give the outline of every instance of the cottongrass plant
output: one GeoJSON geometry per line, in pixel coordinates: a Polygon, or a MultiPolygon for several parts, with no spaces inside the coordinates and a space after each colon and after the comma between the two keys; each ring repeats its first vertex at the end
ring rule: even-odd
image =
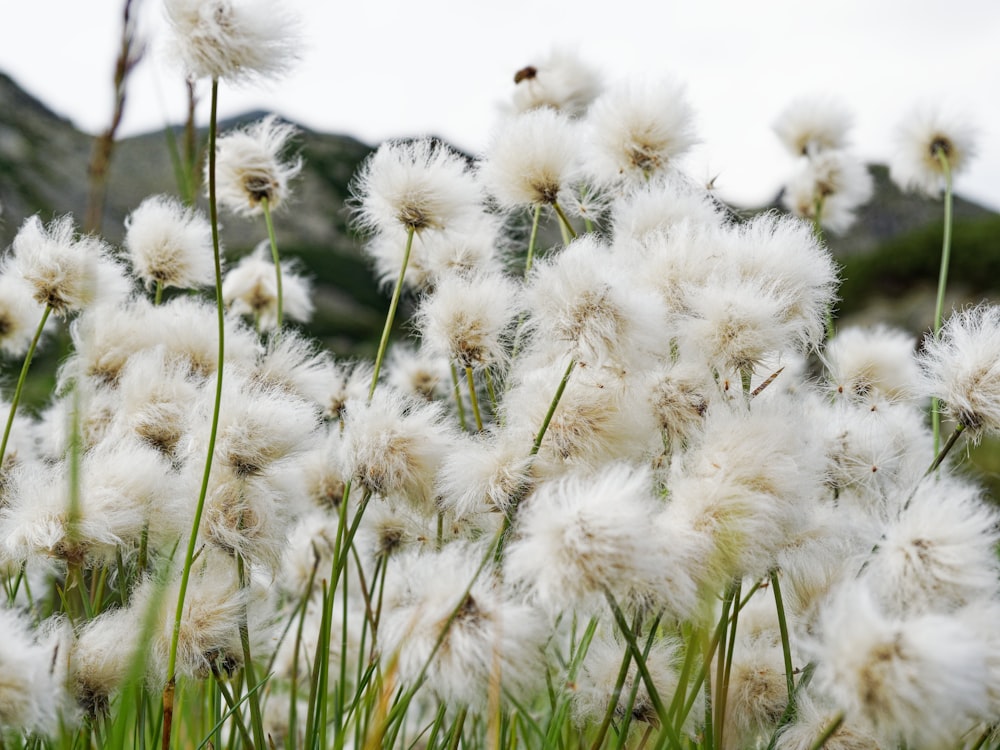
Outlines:
{"type": "MultiPolygon", "coordinates": [[[[274,269],[233,267],[222,284],[215,170],[209,167],[209,222],[161,197],[140,205],[129,222],[132,279],[98,238],[77,238],[70,219],[25,223],[1,278],[33,311],[32,321],[12,318],[9,354],[29,356],[50,314],[69,320],[73,351],[60,370],[50,406],[38,417],[10,405],[0,492],[0,562],[7,601],[0,611],[0,722],[6,747],[356,747],[927,748],[995,746],[1000,707],[998,513],[955,460],[957,440],[998,430],[997,355],[1000,313],[989,304],[955,314],[919,355],[908,335],[885,328],[843,330],[826,341],[823,322],[836,294],[837,268],[807,220],[775,213],[739,221],[683,174],[681,158],[695,137],[680,87],[618,86],[601,98],[579,69],[558,57],[518,76],[514,147],[489,150],[480,168],[433,140],[389,143],[374,152],[355,180],[356,219],[377,272],[393,293],[375,363],[338,361],[292,327],[279,328],[274,269]],[[537,240],[505,229],[589,185],[606,196],[590,230],[569,212],[556,216],[567,238],[525,263],[537,240]],[[159,300],[165,258],[179,290],[207,286],[209,271],[184,259],[207,246],[211,234],[217,306],[185,293],[159,300]],[[960,427],[940,451],[925,416],[933,395],[960,427]],[[412,336],[389,340],[403,295],[413,297],[412,336]],[[548,149],[549,127],[586,134],[566,153],[548,149]]],[[[214,58],[243,5],[220,3],[202,20],[189,5],[171,3],[177,33],[207,47],[187,50],[192,72],[214,78],[247,75],[259,49],[234,46],[232,60],[214,58]]],[[[808,154],[840,146],[837,129],[793,141],[808,154]]]]}

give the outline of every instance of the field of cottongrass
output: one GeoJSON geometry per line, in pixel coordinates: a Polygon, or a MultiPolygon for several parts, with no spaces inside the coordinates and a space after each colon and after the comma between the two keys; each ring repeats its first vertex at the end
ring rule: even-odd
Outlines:
{"type": "MultiPolygon", "coordinates": [[[[827,99],[793,101],[774,127],[797,161],[784,195],[789,213],[741,217],[684,174],[678,161],[697,138],[682,85],[666,77],[607,84],[574,55],[557,51],[518,71],[508,113],[475,163],[430,140],[384,143],[354,178],[354,219],[391,301],[376,361],[339,361],[295,327],[312,312],[308,283],[280,255],[270,211],[294,209],[294,128],[271,117],[236,132],[216,133],[214,112],[227,83],[283,73],[296,49],[293,25],[273,3],[165,0],[177,63],[211,86],[212,120],[206,159],[179,172],[203,176],[209,214],[192,207],[190,185],[136,204],[122,249],[79,231],[72,217],[26,220],[4,257],[0,282],[0,348],[25,366],[7,397],[0,461],[0,562],[6,602],[0,612],[0,748],[775,748],[976,748],[1000,746],[1000,606],[997,510],[957,468],[955,445],[1000,431],[1000,307],[938,312],[923,341],[890,328],[837,329],[837,267],[824,246],[823,231],[843,231],[872,192],[868,172],[846,146],[850,116],[827,99]],[[73,344],[47,408],[35,417],[17,408],[33,353],[55,325],[67,325],[73,344]],[[236,264],[222,262],[219,210],[258,222],[266,243],[236,264]],[[413,331],[393,334],[399,300],[414,304],[413,331]],[[537,229],[555,221],[564,241],[548,248],[537,229]]],[[[930,108],[904,120],[892,173],[902,186],[942,198],[946,219],[939,301],[946,286],[952,178],[973,154],[968,126],[930,108]]]]}

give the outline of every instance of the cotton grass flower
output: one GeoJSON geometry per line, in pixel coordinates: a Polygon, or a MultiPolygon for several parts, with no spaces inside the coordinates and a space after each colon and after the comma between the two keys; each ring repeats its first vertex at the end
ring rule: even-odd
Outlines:
{"type": "MultiPolygon", "coordinates": [[[[223,300],[235,314],[251,317],[260,330],[271,330],[277,326],[278,316],[278,303],[277,284],[274,264],[267,256],[266,243],[262,243],[251,253],[243,257],[225,275],[222,286],[223,300]]],[[[314,308],[311,298],[311,287],[306,277],[296,273],[296,263],[284,260],[281,264],[282,270],[282,313],[285,318],[306,322],[311,318],[314,308]]]]}
{"type": "Polygon", "coordinates": [[[451,275],[440,278],[433,293],[424,298],[417,315],[417,324],[422,334],[423,344],[430,352],[447,357],[463,368],[481,369],[503,365],[507,358],[507,339],[519,307],[517,286],[505,277],[496,275],[467,278],[451,275]]]}
{"type": "Polygon", "coordinates": [[[248,127],[223,134],[217,139],[216,176],[218,203],[237,215],[250,216],[263,214],[265,201],[268,209],[278,209],[286,202],[290,193],[289,182],[301,171],[303,164],[301,156],[285,161],[283,157],[298,129],[291,124],[279,122],[276,116],[270,115],[248,127]]]}
{"type": "Polygon", "coordinates": [[[871,198],[874,186],[872,177],[864,163],[851,153],[839,150],[825,150],[800,162],[799,168],[785,187],[782,199],[784,206],[797,216],[819,222],[823,228],[838,234],[847,231],[854,223],[856,210],[871,198]]]}
{"type": "Polygon", "coordinates": [[[882,326],[871,329],[851,327],[843,328],[827,344],[824,355],[827,365],[827,377],[832,388],[849,399],[865,402],[881,399],[897,401],[913,399],[917,395],[922,373],[915,358],[916,342],[913,336],[903,331],[882,326]]]}
{"type": "Polygon", "coordinates": [[[31,288],[19,276],[5,268],[0,274],[0,352],[9,357],[21,357],[27,352],[42,316],[42,309],[33,297],[31,288]]]}
{"type": "Polygon", "coordinates": [[[693,125],[694,113],[687,101],[684,87],[671,78],[622,84],[608,90],[595,101],[588,114],[588,125],[591,131],[592,153],[587,165],[598,184],[640,184],[655,174],[675,169],[676,163],[697,141],[693,125]]]}
{"type": "Polygon", "coordinates": [[[853,118],[845,106],[834,98],[823,96],[813,96],[794,99],[778,117],[774,123],[773,128],[781,142],[793,156],[814,156],[826,151],[841,149],[847,145],[847,135],[853,123],[853,118]]]}
{"type": "Polygon", "coordinates": [[[651,479],[648,471],[623,464],[604,466],[596,472],[580,471],[568,473],[561,478],[540,485],[520,510],[515,540],[508,546],[505,556],[505,570],[510,579],[524,587],[536,601],[555,612],[568,608],[594,609],[609,592],[619,602],[641,604],[653,597],[669,563],[662,548],[648,531],[657,508],[651,495],[651,479]]]}
{"type": "Polygon", "coordinates": [[[351,188],[356,200],[356,220],[359,227],[366,232],[383,232],[398,235],[400,229],[419,234],[428,230],[454,230],[479,212],[479,190],[466,161],[445,145],[430,139],[423,139],[411,142],[393,141],[385,143],[364,162],[351,188]]]}
{"type": "Polygon", "coordinates": [[[925,106],[914,110],[900,126],[897,135],[897,149],[890,163],[890,176],[902,189],[920,192],[932,198],[938,198],[945,184],[947,175],[954,175],[965,169],[976,152],[975,128],[966,121],[936,107],[925,106]]]}
{"type": "Polygon", "coordinates": [[[597,72],[583,62],[575,52],[569,49],[557,48],[545,56],[517,71],[514,77],[515,89],[511,100],[515,112],[524,112],[543,107],[553,109],[572,117],[582,116],[601,90],[601,83],[597,72]]]}
{"type": "Polygon", "coordinates": [[[399,675],[407,682],[413,681],[430,657],[436,641],[443,635],[442,644],[430,661],[425,676],[428,687],[447,704],[469,705],[475,710],[486,709],[492,688],[521,699],[532,694],[542,678],[542,648],[546,635],[541,614],[529,605],[517,601],[487,572],[477,573],[483,553],[482,549],[461,544],[450,544],[437,554],[408,554],[389,570],[394,579],[386,584],[384,624],[379,633],[383,653],[398,655],[399,675]]]}
{"type": "Polygon", "coordinates": [[[65,703],[65,691],[52,667],[57,655],[44,642],[40,642],[25,618],[7,607],[0,609],[0,662],[3,666],[3,677],[0,681],[0,725],[6,730],[10,729],[47,734],[57,729],[60,705],[65,703]]]}
{"type": "Polygon", "coordinates": [[[189,289],[212,285],[214,281],[214,267],[210,224],[202,215],[167,196],[151,196],[143,201],[126,220],[125,244],[135,272],[148,289],[157,286],[189,289]]]}
{"type": "Polygon", "coordinates": [[[101,240],[91,237],[76,237],[72,217],[66,216],[56,219],[44,226],[36,215],[25,221],[12,242],[14,267],[31,287],[33,296],[38,304],[50,307],[54,315],[64,318],[89,306],[100,300],[116,300],[124,297],[128,290],[128,284],[121,268],[110,256],[110,249],[101,240]]]}
{"type": "Polygon", "coordinates": [[[956,739],[989,714],[988,675],[984,659],[985,645],[972,628],[957,618],[931,614],[900,620],[883,614],[862,584],[846,586],[824,614],[816,653],[817,665],[816,682],[852,720],[859,719],[894,740],[915,748],[951,748],[956,739]]]}
{"type": "Polygon", "coordinates": [[[953,314],[941,330],[939,338],[927,340],[919,359],[925,374],[925,390],[943,401],[945,414],[968,430],[975,438],[1000,432],[1000,306],[983,305],[953,314]]]}
{"type": "Polygon", "coordinates": [[[550,109],[536,109],[509,119],[502,123],[479,166],[478,175],[486,191],[495,198],[502,208],[552,205],[558,202],[561,193],[572,185],[578,176],[582,142],[579,137],[577,126],[566,117],[550,109]]]}
{"type": "Polygon", "coordinates": [[[299,53],[298,21],[284,4],[254,0],[166,0],[164,7],[171,34],[169,48],[188,74],[196,78],[226,79],[235,83],[261,77],[275,77],[285,72],[299,53]]]}

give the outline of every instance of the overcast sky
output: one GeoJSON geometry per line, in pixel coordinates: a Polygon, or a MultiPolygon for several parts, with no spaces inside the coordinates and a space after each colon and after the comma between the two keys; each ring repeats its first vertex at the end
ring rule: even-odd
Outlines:
{"type": "MultiPolygon", "coordinates": [[[[834,4],[792,0],[578,0],[572,3],[519,0],[485,3],[438,0],[274,0],[287,2],[305,19],[302,59],[281,82],[238,88],[222,86],[220,108],[223,116],[264,108],[313,129],[350,134],[372,144],[389,137],[436,134],[473,153],[486,146],[500,104],[511,95],[513,72],[547,53],[554,45],[573,46],[611,82],[633,75],[671,73],[687,83],[703,144],[688,166],[695,179],[715,177],[721,196],[744,205],[769,201],[792,166],[770,129],[775,116],[796,95],[823,93],[841,98],[855,113],[854,146],[869,161],[886,161],[892,150],[894,128],[916,103],[932,101],[972,119],[979,131],[979,155],[956,180],[958,192],[1000,211],[1000,2],[996,0],[840,0],[834,4]]],[[[111,76],[124,0],[0,0],[0,68],[56,111],[92,133],[104,128],[111,112],[111,76]]],[[[132,80],[122,133],[146,132],[182,118],[184,104],[183,76],[160,55],[161,0],[135,0],[151,50],[132,80]]]]}

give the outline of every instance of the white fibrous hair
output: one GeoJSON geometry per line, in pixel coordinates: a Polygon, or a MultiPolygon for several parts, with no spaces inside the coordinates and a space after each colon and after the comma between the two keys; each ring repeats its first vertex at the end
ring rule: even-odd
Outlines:
{"type": "Polygon", "coordinates": [[[917,363],[915,337],[901,330],[878,326],[872,329],[853,327],[842,328],[827,344],[824,354],[830,387],[850,400],[869,402],[880,399],[897,400],[912,400],[920,394],[921,371],[917,363]]]}
{"type": "Polygon", "coordinates": [[[299,174],[303,165],[301,157],[282,160],[291,140],[299,131],[291,124],[279,122],[276,116],[270,115],[244,129],[238,129],[221,135],[216,142],[216,189],[219,203],[234,213],[245,217],[263,213],[265,200],[269,209],[277,209],[286,202],[290,193],[289,181],[299,174]]]}
{"type": "Polygon", "coordinates": [[[476,436],[461,442],[444,458],[438,477],[439,505],[461,516],[478,513],[499,511],[508,512],[516,502],[532,485],[530,446],[506,432],[476,436]]]}
{"type": "Polygon", "coordinates": [[[838,150],[826,150],[812,157],[800,160],[799,166],[785,187],[782,202],[789,211],[797,216],[819,222],[822,227],[837,234],[847,231],[855,222],[855,211],[870,200],[874,187],[873,179],[866,165],[852,153],[838,150]]]}
{"type": "Polygon", "coordinates": [[[847,145],[847,135],[853,123],[853,118],[849,111],[842,103],[831,97],[802,97],[792,101],[778,117],[773,125],[773,129],[784,146],[794,156],[814,156],[826,151],[841,149],[847,145]]]}
{"type": "Polygon", "coordinates": [[[127,218],[125,242],[134,271],[149,289],[157,285],[186,289],[212,285],[215,279],[211,231],[208,221],[204,216],[166,196],[151,196],[143,201],[127,218]]]}
{"type": "Polygon", "coordinates": [[[860,720],[893,741],[916,747],[950,747],[953,740],[991,714],[985,644],[972,627],[960,619],[937,614],[916,615],[902,620],[883,613],[864,583],[853,582],[845,585],[824,611],[817,642],[811,645],[817,662],[816,683],[851,720],[860,720]]]}
{"type": "Polygon", "coordinates": [[[538,487],[519,513],[517,536],[507,549],[505,570],[510,579],[526,589],[536,601],[554,611],[570,608],[592,609],[608,594],[620,603],[641,604],[654,600],[670,563],[669,555],[648,532],[658,507],[653,498],[649,471],[618,463],[594,471],[572,472],[538,487]]]}
{"type": "Polygon", "coordinates": [[[976,152],[975,129],[966,119],[930,106],[924,106],[914,110],[898,127],[896,152],[890,162],[890,178],[903,189],[915,191],[936,198],[944,187],[948,174],[953,176],[965,169],[976,152]]]}
{"type": "Polygon", "coordinates": [[[0,352],[9,357],[23,356],[29,348],[42,316],[42,309],[32,294],[32,288],[15,272],[5,265],[0,271],[0,352]]]}
{"type": "Polygon", "coordinates": [[[484,275],[466,278],[449,274],[439,279],[432,294],[425,297],[417,314],[417,325],[421,332],[424,346],[431,352],[447,357],[463,368],[479,369],[503,365],[507,359],[507,340],[512,324],[519,311],[518,288],[513,282],[500,275],[484,275]]]}
{"type": "Polygon", "coordinates": [[[684,85],[670,79],[621,84],[608,90],[593,103],[587,119],[591,140],[591,152],[586,168],[599,184],[626,183],[640,185],[654,175],[676,169],[677,162],[697,141],[693,124],[694,112],[688,103],[684,85]]]}
{"type": "Polygon", "coordinates": [[[534,608],[513,598],[488,571],[477,574],[483,554],[489,554],[489,550],[463,544],[450,544],[438,553],[410,553],[389,569],[392,580],[387,580],[384,630],[380,629],[381,647],[385,653],[397,655],[400,675],[405,682],[413,682],[427,663],[425,678],[428,686],[444,702],[470,704],[475,709],[486,708],[491,687],[519,698],[530,694],[542,681],[542,650],[547,634],[541,614],[534,608]],[[443,637],[442,645],[431,658],[436,642],[443,637]]]}
{"type": "Polygon", "coordinates": [[[504,208],[550,205],[560,201],[560,194],[572,185],[578,176],[582,142],[578,133],[578,126],[567,117],[549,109],[537,109],[515,116],[502,123],[479,166],[478,175],[486,191],[504,208]]]}
{"type": "MultiPolygon", "coordinates": [[[[267,256],[267,242],[261,244],[251,253],[243,257],[226,273],[222,287],[223,300],[235,314],[251,317],[262,331],[276,328],[278,316],[277,283],[274,264],[267,256]]],[[[282,312],[284,317],[302,322],[308,322],[312,316],[314,307],[311,297],[311,286],[308,279],[297,272],[297,265],[292,261],[282,261],[282,312]]]]}
{"type": "Polygon", "coordinates": [[[400,230],[422,233],[429,230],[452,231],[473,220],[480,212],[480,190],[467,162],[448,147],[429,138],[410,142],[391,141],[384,144],[364,162],[352,187],[356,202],[356,220],[360,229],[372,233],[385,233],[401,242],[405,236],[400,230]]]}
{"type": "Polygon", "coordinates": [[[434,511],[434,479],[441,462],[453,443],[452,429],[443,422],[443,412],[437,404],[416,403],[389,389],[378,389],[369,402],[352,402],[348,404],[344,422],[344,453],[345,471],[361,488],[389,499],[398,500],[426,514],[434,511]]]}
{"type": "Polygon", "coordinates": [[[926,393],[937,397],[943,402],[945,413],[976,436],[1000,432],[1000,306],[982,305],[952,315],[942,328],[938,337],[927,339],[919,359],[925,375],[924,389],[926,393]]]}
{"type": "Polygon", "coordinates": [[[298,21],[284,4],[261,0],[166,0],[164,7],[171,34],[168,51],[176,58],[187,74],[197,78],[223,79],[238,82],[261,77],[268,78],[284,74],[299,54],[298,21]]]}
{"type": "Polygon", "coordinates": [[[61,709],[67,703],[64,687],[60,684],[59,675],[52,667],[57,655],[44,641],[40,641],[26,619],[15,610],[0,607],[0,662],[3,666],[3,678],[0,682],[0,727],[46,734],[57,729],[61,709]]]}
{"type": "Polygon", "coordinates": [[[575,52],[569,49],[554,49],[547,55],[520,69],[514,76],[515,88],[512,99],[513,109],[517,112],[524,112],[542,107],[554,109],[572,117],[582,116],[601,90],[601,83],[597,72],[581,60],[575,52]]]}
{"type": "Polygon", "coordinates": [[[697,189],[670,172],[658,175],[614,203],[612,212],[614,217],[613,233],[615,250],[619,250],[633,242],[645,247],[661,241],[679,225],[694,223],[698,225],[718,226],[723,223],[724,215],[709,195],[702,189],[697,189]]]}
{"type": "Polygon", "coordinates": [[[110,248],[102,241],[93,237],[76,237],[73,219],[69,215],[55,219],[46,227],[36,215],[24,221],[13,241],[13,267],[32,288],[33,297],[41,305],[50,307],[55,316],[65,317],[101,301],[114,301],[122,298],[128,293],[129,285],[119,264],[110,257],[110,248]]]}

